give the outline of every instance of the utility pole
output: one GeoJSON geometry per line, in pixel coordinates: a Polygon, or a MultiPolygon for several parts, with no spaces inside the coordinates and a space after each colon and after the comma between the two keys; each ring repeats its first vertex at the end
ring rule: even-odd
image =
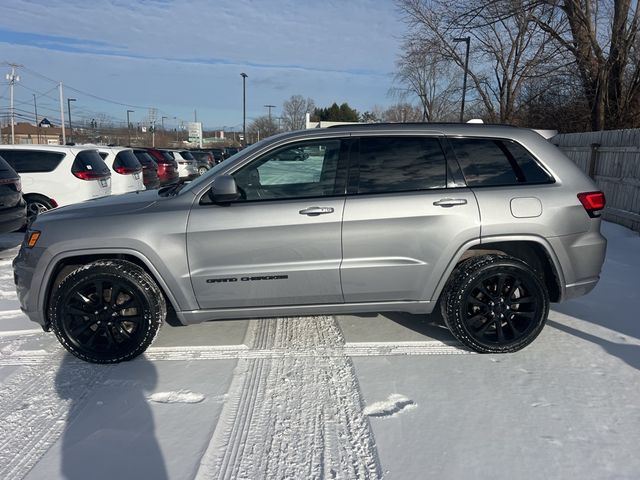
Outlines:
{"type": "Polygon", "coordinates": [[[59,84],[59,94],[60,110],[60,114],[62,134],[62,145],[66,144],[65,124],[64,115],[63,89],[63,84],[61,81],[59,84]]]}
{"type": "Polygon", "coordinates": [[[39,145],[40,143],[40,125],[38,121],[37,102],[36,98],[36,94],[34,92],[33,96],[34,102],[35,115],[35,119],[37,131],[37,141],[39,145]]]}
{"type": "Polygon", "coordinates": [[[131,146],[131,140],[130,121],[130,113],[134,113],[136,111],[131,110],[127,110],[127,123],[128,141],[128,146],[131,146]]]}
{"type": "MultiPolygon", "coordinates": [[[[240,75],[242,76],[243,80],[243,139],[245,146],[246,144],[246,78],[249,76],[245,73],[241,73],[240,75]]],[[[235,140],[235,132],[234,134],[234,142],[235,140]]]]}
{"type": "Polygon", "coordinates": [[[15,138],[14,125],[15,121],[14,98],[14,86],[17,81],[21,81],[18,75],[16,75],[16,68],[22,65],[12,64],[8,64],[11,68],[11,73],[7,74],[5,78],[9,81],[10,89],[10,112],[11,134],[11,144],[15,144],[15,138]]]}
{"type": "Polygon", "coordinates": [[[264,105],[264,107],[268,108],[268,115],[269,121],[271,124],[271,109],[277,107],[274,105],[264,105]]]}
{"type": "Polygon", "coordinates": [[[72,142],[73,138],[73,133],[71,117],[71,102],[74,101],[75,103],[76,99],[74,98],[67,98],[68,108],[69,129],[69,141],[72,142]]]}
{"type": "Polygon", "coordinates": [[[194,122],[198,123],[197,122],[197,111],[198,110],[194,109],[194,122]]]}
{"type": "Polygon", "coordinates": [[[461,107],[460,118],[460,123],[464,122],[464,116],[465,100],[467,85],[468,66],[469,56],[470,42],[470,38],[468,35],[467,37],[457,38],[452,39],[455,43],[464,42],[466,43],[465,65],[464,69],[463,86],[463,91],[461,107]]]}

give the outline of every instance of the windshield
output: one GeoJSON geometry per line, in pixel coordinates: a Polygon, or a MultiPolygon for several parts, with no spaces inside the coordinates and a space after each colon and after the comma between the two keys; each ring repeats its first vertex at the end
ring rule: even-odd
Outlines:
{"type": "Polygon", "coordinates": [[[227,167],[232,159],[238,158],[241,156],[249,155],[255,151],[259,150],[269,143],[271,143],[273,137],[269,137],[269,138],[259,141],[244,149],[220,163],[216,165],[205,173],[187,185],[181,191],[180,193],[192,191],[199,188],[202,185],[207,183],[219,172],[227,167]]]}

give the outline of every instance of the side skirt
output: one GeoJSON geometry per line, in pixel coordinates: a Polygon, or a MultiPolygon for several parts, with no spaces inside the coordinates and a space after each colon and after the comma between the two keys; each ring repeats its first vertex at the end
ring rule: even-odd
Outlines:
{"type": "Polygon", "coordinates": [[[213,309],[176,312],[178,318],[182,324],[186,325],[199,323],[214,320],[222,320],[290,316],[324,315],[335,314],[347,314],[381,312],[404,312],[416,314],[430,314],[433,310],[435,302],[427,301],[415,301],[411,302],[380,302],[358,303],[329,304],[294,306],[269,306],[235,309],[213,309]]]}

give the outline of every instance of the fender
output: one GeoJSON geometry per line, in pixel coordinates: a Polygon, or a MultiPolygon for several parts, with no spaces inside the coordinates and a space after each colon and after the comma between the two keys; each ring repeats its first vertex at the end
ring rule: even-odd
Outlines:
{"type": "MultiPolygon", "coordinates": [[[[70,250],[57,253],[49,262],[44,272],[42,285],[50,286],[55,266],[65,259],[90,255],[129,255],[137,258],[144,264],[158,284],[176,310],[182,309],[185,302],[193,307],[188,309],[198,308],[190,287],[191,299],[184,297],[183,302],[179,302],[174,289],[170,288],[163,277],[150,260],[142,253],[136,250],[125,248],[95,248],[93,249],[86,249],[70,250]]],[[[46,307],[49,288],[41,288],[38,297],[38,309],[46,315],[46,307]]]]}
{"type": "Polygon", "coordinates": [[[434,302],[438,300],[447,282],[460,259],[466,251],[475,246],[497,242],[508,242],[525,241],[534,242],[542,246],[551,260],[553,268],[558,279],[561,291],[560,293],[561,301],[565,296],[565,278],[559,261],[555,252],[549,242],[543,237],[536,235],[498,235],[489,237],[477,238],[465,243],[457,250],[441,276],[436,289],[431,299],[434,302]]]}

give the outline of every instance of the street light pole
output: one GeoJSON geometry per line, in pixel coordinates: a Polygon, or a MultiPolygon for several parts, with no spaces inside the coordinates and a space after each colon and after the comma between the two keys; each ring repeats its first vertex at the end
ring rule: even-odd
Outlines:
{"type": "Polygon", "coordinates": [[[73,133],[71,117],[71,108],[70,104],[73,100],[74,103],[77,100],[74,98],[67,98],[68,108],[69,129],[69,142],[71,143],[72,141],[73,133]]]}
{"type": "Polygon", "coordinates": [[[246,146],[246,78],[249,76],[244,72],[240,74],[242,76],[243,80],[243,141],[246,146]]]}
{"type": "Polygon", "coordinates": [[[277,107],[274,105],[264,105],[264,107],[268,108],[268,114],[269,122],[271,122],[271,109],[277,107]]]}
{"type": "Polygon", "coordinates": [[[466,48],[465,61],[463,83],[463,91],[461,108],[460,117],[460,123],[464,122],[464,116],[465,100],[467,85],[468,66],[469,56],[470,42],[470,38],[468,35],[467,37],[455,38],[453,40],[455,43],[464,42],[466,43],[466,48]]]}
{"type": "Polygon", "coordinates": [[[134,113],[136,111],[131,110],[127,110],[127,125],[128,139],[128,143],[129,147],[131,144],[131,140],[130,123],[130,113],[134,113]]]}

